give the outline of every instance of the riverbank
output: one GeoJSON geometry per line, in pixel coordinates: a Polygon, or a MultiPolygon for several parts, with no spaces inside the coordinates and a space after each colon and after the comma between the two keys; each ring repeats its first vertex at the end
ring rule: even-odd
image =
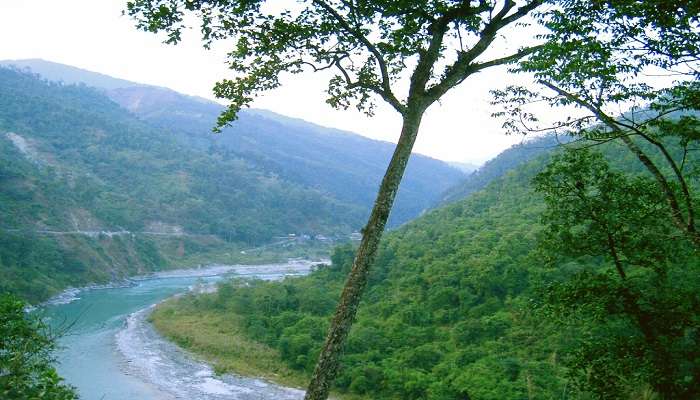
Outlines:
{"type": "Polygon", "coordinates": [[[280,251],[271,250],[254,254],[232,254],[228,252],[209,254],[209,259],[199,254],[195,257],[184,258],[159,269],[140,271],[110,280],[99,279],[91,281],[79,281],[80,287],[69,286],[64,287],[58,292],[49,297],[39,298],[40,301],[27,306],[27,311],[29,311],[49,305],[66,304],[76,300],[81,292],[91,290],[120,288],[132,286],[136,282],[149,279],[183,276],[210,276],[224,274],[235,268],[239,269],[245,272],[245,268],[251,269],[261,265],[289,262],[291,260],[320,260],[312,262],[317,263],[326,262],[330,249],[326,247],[313,247],[302,249],[284,249],[280,251]]]}
{"type": "Polygon", "coordinates": [[[26,234],[22,232],[9,232],[0,230],[0,256],[5,262],[0,270],[0,292],[7,292],[18,296],[31,305],[43,305],[50,300],[59,300],[62,295],[67,302],[72,298],[70,291],[88,286],[105,287],[127,284],[133,277],[156,272],[201,265],[222,264],[258,264],[283,262],[289,258],[306,257],[313,259],[328,258],[332,244],[313,241],[292,244],[277,242],[252,248],[247,244],[227,242],[212,236],[184,237],[130,235],[99,235],[95,237],[89,235],[71,234],[48,236],[26,234]],[[9,264],[7,260],[25,260],[20,263],[13,261],[9,264]]]}
{"type": "Polygon", "coordinates": [[[223,316],[214,312],[202,312],[191,305],[196,299],[189,295],[175,297],[157,305],[148,318],[158,333],[182,348],[205,359],[218,374],[231,373],[252,377],[259,377],[284,386],[302,388],[307,382],[308,377],[285,366],[276,350],[247,338],[241,330],[241,319],[235,315],[223,316]]]}
{"type": "MultiPolygon", "coordinates": [[[[243,318],[233,313],[222,313],[215,310],[204,310],[196,304],[202,300],[200,296],[188,294],[171,298],[158,304],[151,313],[148,319],[160,335],[210,364],[217,374],[232,374],[260,378],[278,385],[303,389],[308,383],[310,376],[303,372],[289,368],[277,349],[272,348],[247,336],[242,328],[243,318]]],[[[369,398],[355,395],[332,393],[332,398],[346,400],[365,400],[369,398]]]]}
{"type": "MultiPolygon", "coordinates": [[[[31,311],[45,306],[67,304],[79,299],[79,294],[89,291],[96,290],[124,288],[134,286],[139,282],[153,279],[191,277],[200,278],[226,275],[234,271],[241,276],[256,275],[259,268],[266,267],[271,264],[285,262],[279,257],[274,258],[259,258],[257,263],[225,264],[201,264],[193,268],[183,268],[175,267],[161,271],[155,271],[101,284],[90,284],[76,288],[72,287],[66,288],[61,292],[36,306],[28,306],[26,311],[31,311]]],[[[286,263],[291,265],[295,263],[301,268],[301,274],[306,274],[314,264],[329,263],[329,260],[318,258],[314,261],[301,257],[287,258],[286,263]]],[[[287,275],[294,275],[300,272],[292,272],[287,275]]]]}

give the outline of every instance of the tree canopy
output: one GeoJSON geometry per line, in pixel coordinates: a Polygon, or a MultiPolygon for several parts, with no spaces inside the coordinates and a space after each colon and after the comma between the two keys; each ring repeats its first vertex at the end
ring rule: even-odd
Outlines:
{"type": "Polygon", "coordinates": [[[647,385],[662,399],[693,398],[700,392],[697,329],[697,303],[699,299],[696,292],[697,260],[685,235],[674,226],[664,203],[664,194],[657,189],[655,180],[647,175],[632,176],[612,169],[601,154],[585,148],[568,150],[554,157],[552,161],[534,180],[536,190],[543,194],[547,208],[541,217],[546,230],[541,244],[552,265],[562,268],[570,258],[602,258],[602,269],[587,268],[577,272],[566,281],[550,283],[541,298],[549,315],[569,326],[579,326],[580,332],[576,350],[566,363],[574,383],[596,394],[596,398],[623,398],[630,391],[630,382],[647,385]]]}
{"type": "Polygon", "coordinates": [[[516,86],[496,91],[495,103],[504,107],[493,115],[507,118],[503,126],[511,132],[528,133],[550,130],[569,133],[582,138],[599,142],[615,140],[623,143],[654,177],[672,212],[671,219],[700,249],[700,235],[696,220],[697,200],[692,197],[688,175],[696,173],[686,161],[688,153],[696,150],[700,139],[698,119],[700,84],[700,1],[641,1],[619,0],[594,2],[571,0],[560,2],[552,12],[540,15],[541,23],[547,27],[546,44],[520,65],[520,71],[531,73],[538,83],[533,87],[516,86]],[[552,113],[537,113],[530,106],[539,103],[568,110],[552,117],[552,113]],[[668,147],[669,139],[677,142],[684,150],[674,158],[668,147]],[[654,161],[654,153],[662,157],[654,161]]]}
{"type": "Polygon", "coordinates": [[[35,315],[27,314],[24,309],[25,304],[11,295],[3,294],[0,297],[0,397],[9,400],[39,399],[44,400],[73,400],[78,398],[73,388],[63,383],[63,379],[59,377],[53,365],[54,360],[52,352],[55,348],[54,338],[49,332],[45,324],[35,315]]]}
{"type": "Polygon", "coordinates": [[[470,75],[489,67],[517,60],[532,50],[528,48],[494,59],[483,59],[483,53],[497,40],[500,29],[512,24],[539,6],[543,1],[483,1],[476,2],[449,0],[423,2],[405,1],[362,1],[316,0],[293,4],[268,1],[202,0],[138,0],[127,2],[128,13],[136,18],[141,29],[153,32],[165,31],[168,43],[178,43],[189,21],[188,14],[194,14],[199,22],[205,46],[210,46],[215,40],[230,39],[234,42],[228,57],[229,66],[238,76],[220,81],[213,90],[218,96],[231,101],[229,111],[221,116],[220,124],[233,119],[240,108],[250,103],[260,92],[278,87],[281,73],[332,70],[336,73],[329,81],[327,102],[335,107],[347,108],[353,105],[371,115],[374,108],[373,96],[378,96],[402,114],[411,109],[410,101],[420,101],[425,108],[470,75]],[[399,92],[394,84],[406,76],[406,71],[412,71],[408,90],[399,92]]]}
{"type": "Polygon", "coordinates": [[[335,75],[329,81],[327,102],[334,107],[347,108],[353,105],[371,116],[374,109],[374,99],[380,97],[402,115],[401,135],[381,184],[355,259],[306,396],[310,400],[325,399],[338,368],[338,358],[353,322],[377,249],[415,141],[425,109],[470,76],[487,68],[514,62],[531,53],[537,47],[527,47],[493,59],[484,57],[505,28],[515,23],[543,4],[545,0],[493,1],[438,0],[427,2],[399,1],[310,0],[296,3],[295,7],[280,8],[279,3],[266,0],[243,1],[229,0],[135,0],[127,3],[128,13],[135,18],[140,28],[152,32],[165,31],[169,43],[179,43],[189,13],[199,21],[205,46],[210,46],[215,40],[230,39],[235,43],[228,55],[228,65],[238,76],[220,81],[214,90],[217,95],[230,101],[230,107],[219,118],[218,128],[233,120],[242,106],[248,105],[258,93],[279,87],[281,73],[299,73],[309,68],[314,71],[335,70],[335,75]]]}

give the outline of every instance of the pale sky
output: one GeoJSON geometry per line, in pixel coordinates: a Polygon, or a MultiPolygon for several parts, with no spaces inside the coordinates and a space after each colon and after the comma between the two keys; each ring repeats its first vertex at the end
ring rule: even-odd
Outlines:
{"type": "MultiPolygon", "coordinates": [[[[214,99],[211,89],[217,80],[231,76],[224,63],[226,43],[222,43],[211,51],[203,50],[198,32],[188,34],[178,46],[164,45],[161,38],[153,34],[137,31],[131,19],[120,14],[127,0],[0,0],[0,60],[38,58],[70,65],[137,82],[168,87],[183,93],[214,99]]],[[[489,89],[502,87],[511,80],[504,68],[490,70],[469,78],[426,113],[414,151],[443,160],[482,163],[509,146],[522,140],[520,136],[506,136],[501,129],[501,122],[490,118],[491,111],[489,89]]],[[[303,119],[322,125],[352,131],[372,138],[396,142],[400,129],[400,119],[397,113],[380,102],[375,116],[371,119],[353,110],[334,110],[324,102],[327,79],[317,74],[309,73],[283,78],[283,87],[268,93],[254,102],[252,106],[303,119]]]]}

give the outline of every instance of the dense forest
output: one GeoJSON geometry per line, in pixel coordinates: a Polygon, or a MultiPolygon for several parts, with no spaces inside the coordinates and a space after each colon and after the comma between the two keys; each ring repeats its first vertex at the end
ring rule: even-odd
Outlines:
{"type": "MultiPolygon", "coordinates": [[[[588,232],[590,241],[560,235],[562,227],[551,214],[563,215],[551,203],[546,181],[575,161],[575,170],[586,176],[583,160],[589,160],[588,169],[603,168],[605,177],[646,181],[644,167],[615,143],[587,150],[548,152],[532,160],[465,199],[433,211],[390,234],[384,240],[344,355],[335,390],[372,398],[433,399],[525,399],[648,398],[660,373],[670,375],[677,398],[692,398],[698,389],[697,338],[697,314],[700,259],[687,242],[673,234],[663,251],[670,259],[657,255],[657,271],[667,277],[662,282],[651,268],[639,260],[642,247],[651,252],[655,241],[669,237],[668,221],[652,220],[658,231],[647,227],[633,241],[628,230],[621,238],[633,282],[632,290],[649,324],[659,330],[669,370],[659,372],[655,353],[644,344],[644,334],[621,304],[624,293],[610,255],[592,250],[595,241],[591,226],[581,225],[572,232],[588,232]]],[[[235,322],[246,337],[273,348],[287,367],[307,375],[312,371],[327,325],[353,258],[352,246],[337,247],[330,266],[322,266],[308,277],[275,282],[231,282],[221,285],[215,294],[185,296],[155,315],[155,321],[174,322],[203,313],[235,322]]],[[[203,353],[225,354],[227,347],[207,348],[206,333],[171,329],[164,332],[184,346],[203,353]]],[[[626,229],[641,229],[637,221],[625,220],[626,229]]],[[[617,190],[628,190],[619,180],[617,190]]]]}

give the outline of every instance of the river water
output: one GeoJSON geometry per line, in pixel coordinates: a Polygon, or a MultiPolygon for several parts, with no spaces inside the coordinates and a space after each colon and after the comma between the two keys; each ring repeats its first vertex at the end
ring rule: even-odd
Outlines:
{"type": "Polygon", "coordinates": [[[59,340],[61,350],[57,353],[59,373],[72,385],[76,387],[83,400],[165,400],[178,399],[207,400],[234,399],[249,400],[256,399],[283,400],[304,398],[301,390],[280,387],[261,380],[230,375],[216,376],[210,367],[161,338],[147,321],[148,312],[157,303],[171,296],[188,291],[194,286],[211,284],[229,275],[274,280],[290,275],[303,275],[310,271],[312,263],[304,261],[290,261],[289,263],[252,266],[221,266],[201,269],[174,271],[136,280],[134,285],[127,287],[85,290],[71,293],[49,304],[42,309],[53,326],[71,327],[59,340]]]}

